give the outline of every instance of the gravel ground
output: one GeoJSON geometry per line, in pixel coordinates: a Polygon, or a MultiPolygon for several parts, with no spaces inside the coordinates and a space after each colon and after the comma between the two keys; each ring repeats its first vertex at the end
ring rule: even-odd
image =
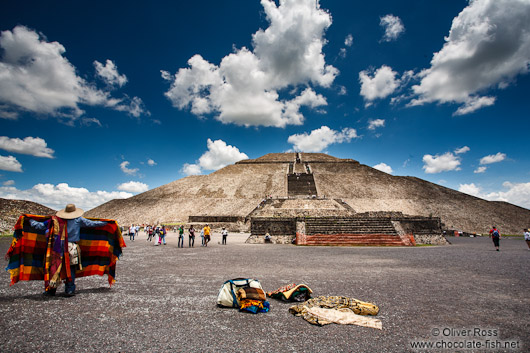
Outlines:
{"type": "MultiPolygon", "coordinates": [[[[530,283],[528,273],[530,266],[530,252],[521,238],[501,239],[501,252],[495,252],[490,238],[449,238],[453,245],[421,247],[301,247],[269,244],[253,245],[243,243],[248,235],[230,234],[226,246],[219,245],[220,235],[215,233],[209,247],[178,248],[176,233],[168,233],[168,245],[155,247],[141,234],[134,243],[126,237],[127,247],[117,267],[117,283],[109,290],[106,277],[93,276],[76,280],[78,294],[70,299],[59,294],[53,298],[42,298],[43,282],[22,282],[10,287],[8,272],[0,274],[0,351],[13,352],[57,351],[172,352],[186,351],[221,352],[393,352],[414,351],[411,345],[425,340],[446,351],[479,352],[505,351],[505,345],[514,345],[516,351],[530,351],[530,283]],[[216,307],[217,292],[224,281],[236,277],[257,278],[268,292],[290,282],[307,284],[318,295],[336,295],[352,297],[377,304],[380,308],[379,318],[383,324],[383,330],[336,324],[318,327],[288,313],[290,304],[272,300],[270,313],[256,315],[216,307]]],[[[0,241],[0,252],[6,254],[10,240],[3,237],[0,241]]],[[[441,351],[434,348],[420,351],[441,351]]]]}

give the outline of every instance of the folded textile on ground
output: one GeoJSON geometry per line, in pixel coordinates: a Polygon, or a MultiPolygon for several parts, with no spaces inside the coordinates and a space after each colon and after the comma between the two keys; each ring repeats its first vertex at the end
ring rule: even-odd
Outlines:
{"type": "MultiPolygon", "coordinates": [[[[44,280],[46,289],[59,281],[71,278],[68,248],[68,240],[66,232],[66,222],[55,216],[42,216],[25,214],[20,216],[16,224],[12,243],[5,257],[9,260],[6,270],[10,273],[11,286],[19,281],[44,280]],[[29,218],[41,222],[47,222],[48,227],[46,231],[38,231],[30,225],[29,218]]],[[[122,255],[122,249],[126,246],[116,221],[105,219],[90,219],[108,222],[105,226],[92,228],[80,228],[80,240],[78,244],[81,251],[81,265],[75,273],[76,277],[107,274],[109,285],[115,283],[117,259],[122,255]]]]}
{"type": "Polygon", "coordinates": [[[379,311],[378,307],[371,303],[363,302],[353,298],[338,296],[320,296],[290,307],[289,312],[296,316],[301,316],[307,321],[313,324],[322,326],[330,323],[347,324],[352,324],[367,327],[382,329],[382,324],[380,320],[374,318],[364,317],[360,315],[377,315],[379,311]]]}
{"type": "Polygon", "coordinates": [[[240,288],[236,293],[236,295],[238,302],[239,302],[244,299],[251,299],[255,300],[264,301],[266,300],[265,292],[260,288],[246,287],[242,287],[244,288],[240,288]]]}
{"type": "Polygon", "coordinates": [[[311,315],[317,319],[320,325],[328,323],[334,323],[346,325],[351,324],[366,327],[374,328],[382,330],[382,324],[380,320],[374,318],[356,314],[346,309],[329,309],[318,307],[312,307],[307,309],[308,314],[311,315]]]}
{"type": "Polygon", "coordinates": [[[239,310],[242,311],[250,312],[255,314],[259,312],[265,313],[269,311],[270,310],[270,306],[268,301],[255,300],[251,299],[242,299],[239,304],[239,310]]]}
{"type": "Polygon", "coordinates": [[[270,309],[269,304],[266,300],[265,292],[260,288],[252,287],[243,287],[237,290],[236,294],[239,310],[242,311],[250,312],[255,314],[259,312],[267,313],[270,309]]]}
{"type": "Polygon", "coordinates": [[[295,301],[299,302],[309,300],[307,299],[311,298],[312,291],[307,285],[303,284],[298,284],[292,283],[281,287],[276,290],[271,292],[267,292],[267,296],[277,299],[280,299],[286,301],[295,301]]]}

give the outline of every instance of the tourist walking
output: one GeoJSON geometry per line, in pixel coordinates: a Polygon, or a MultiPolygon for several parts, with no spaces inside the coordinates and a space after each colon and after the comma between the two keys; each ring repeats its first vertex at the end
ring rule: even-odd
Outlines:
{"type": "Polygon", "coordinates": [[[203,248],[205,244],[204,237],[204,229],[201,229],[200,233],[201,241],[201,245],[203,248]]]}
{"type": "Polygon", "coordinates": [[[161,244],[166,245],[167,245],[166,240],[167,231],[164,225],[163,225],[160,230],[160,235],[161,241],[160,239],[161,244]]]}
{"type": "Polygon", "coordinates": [[[501,237],[500,233],[494,225],[489,232],[493,242],[497,252],[498,250],[499,252],[499,248],[500,238],[501,237]]]}
{"type": "Polygon", "coordinates": [[[178,246],[179,248],[183,248],[184,236],[184,229],[183,225],[180,225],[178,229],[179,236],[178,239],[178,246]]]}
{"type": "Polygon", "coordinates": [[[530,233],[528,229],[524,229],[524,238],[527,244],[528,248],[529,251],[530,249],[530,233]]]}
{"type": "MultiPolygon", "coordinates": [[[[81,227],[89,228],[106,226],[107,222],[103,221],[93,221],[82,217],[84,211],[78,208],[73,204],[68,204],[65,208],[57,212],[56,216],[66,222],[66,230],[68,242],[69,263],[67,259],[63,258],[62,263],[65,266],[70,266],[71,279],[65,281],[65,292],[66,296],[75,296],[75,278],[77,267],[81,265],[80,256],[81,252],[78,243],[80,239],[80,231],[81,227]]],[[[46,296],[54,296],[60,281],[50,281],[50,285],[43,294],[46,296]]],[[[31,226],[42,231],[46,231],[48,227],[47,222],[40,222],[30,219],[31,226]]]]}
{"type": "Polygon", "coordinates": [[[153,228],[150,224],[147,229],[148,229],[147,235],[148,233],[148,239],[146,240],[150,241],[152,240],[153,234],[153,228]]]}
{"type": "Polygon", "coordinates": [[[160,245],[160,230],[159,226],[157,226],[154,231],[155,236],[154,237],[154,246],[156,246],[160,245]]]}
{"type": "Polygon", "coordinates": [[[222,244],[225,245],[226,245],[226,243],[228,232],[225,227],[222,227],[222,232],[221,230],[222,238],[222,244]]]}
{"type": "Polygon", "coordinates": [[[211,229],[207,223],[203,229],[204,233],[204,246],[207,247],[208,241],[209,243],[211,239],[210,237],[210,233],[211,229]]]}
{"type": "Polygon", "coordinates": [[[134,241],[135,235],[136,230],[134,225],[132,224],[129,228],[129,234],[130,240],[134,241]]]}
{"type": "Polygon", "coordinates": [[[194,247],[195,231],[195,230],[192,224],[189,229],[189,247],[194,247]]]}

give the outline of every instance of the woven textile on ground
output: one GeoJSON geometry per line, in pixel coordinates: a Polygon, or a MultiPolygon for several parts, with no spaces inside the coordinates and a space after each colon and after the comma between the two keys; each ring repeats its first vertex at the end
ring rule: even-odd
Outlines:
{"type": "Polygon", "coordinates": [[[363,302],[353,298],[338,296],[320,296],[290,307],[289,312],[296,316],[301,316],[307,321],[312,324],[321,326],[332,323],[343,324],[352,324],[360,326],[382,329],[382,324],[380,320],[360,315],[377,315],[379,311],[378,307],[371,303],[363,302]]]}

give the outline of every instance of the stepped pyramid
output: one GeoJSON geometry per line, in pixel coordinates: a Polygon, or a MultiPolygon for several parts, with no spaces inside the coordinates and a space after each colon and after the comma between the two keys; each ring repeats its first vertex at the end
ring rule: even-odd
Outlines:
{"type": "Polygon", "coordinates": [[[244,160],[228,166],[210,174],[183,178],[127,199],[113,200],[86,212],[88,217],[101,217],[115,219],[121,224],[141,223],[188,222],[230,222],[245,225],[251,217],[315,216],[322,217],[349,217],[361,214],[376,216],[398,214],[440,218],[445,229],[452,229],[472,233],[486,233],[492,225],[496,225],[504,234],[520,234],[523,228],[529,227],[530,210],[504,202],[487,201],[413,177],[393,176],[350,159],[341,159],[321,153],[271,153],[256,159],[244,160]]]}

